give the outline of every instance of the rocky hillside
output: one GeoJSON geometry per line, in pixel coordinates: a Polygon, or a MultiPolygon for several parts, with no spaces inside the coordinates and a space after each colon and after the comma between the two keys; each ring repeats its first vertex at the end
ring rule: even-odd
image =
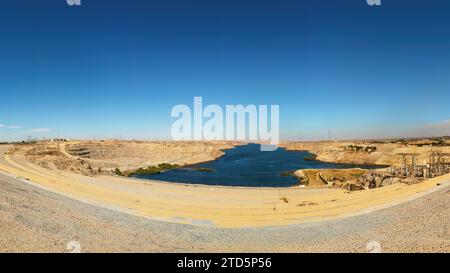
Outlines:
{"type": "Polygon", "coordinates": [[[328,162],[364,164],[395,165],[401,165],[400,158],[396,155],[399,153],[418,153],[417,164],[424,164],[428,161],[428,156],[431,151],[437,151],[450,153],[450,142],[439,143],[423,140],[425,141],[411,141],[407,142],[401,141],[393,143],[388,143],[361,141],[354,141],[350,142],[344,141],[338,141],[334,142],[330,141],[312,142],[287,142],[280,145],[290,150],[304,150],[309,151],[315,154],[317,160],[328,162]]]}

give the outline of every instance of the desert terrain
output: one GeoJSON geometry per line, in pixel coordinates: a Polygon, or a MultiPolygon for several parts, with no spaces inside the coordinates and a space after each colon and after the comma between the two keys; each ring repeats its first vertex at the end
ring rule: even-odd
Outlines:
{"type": "Polygon", "coordinates": [[[60,142],[43,142],[30,145],[18,145],[12,149],[12,153],[16,150],[26,150],[26,158],[38,165],[50,170],[60,170],[90,176],[102,174],[110,174],[113,170],[118,169],[125,171],[166,163],[182,165],[186,165],[213,160],[223,155],[223,151],[241,143],[235,142],[163,142],[119,141],[112,140],[108,141],[82,141],[60,142]]]}
{"type": "Polygon", "coordinates": [[[426,139],[414,140],[369,141],[327,141],[305,142],[284,142],[279,145],[289,150],[305,150],[315,154],[317,160],[328,162],[363,164],[392,165],[398,166],[402,163],[401,158],[395,155],[402,153],[415,153],[419,154],[416,158],[418,164],[424,164],[427,162],[429,153],[435,151],[446,153],[450,153],[450,140],[446,139],[442,140],[430,140],[426,139]]]}
{"type": "MultiPolygon", "coordinates": [[[[17,234],[12,230],[0,232],[1,246],[4,251],[24,251],[28,246],[19,234],[23,234],[40,243],[28,249],[60,251],[66,237],[82,238],[88,243],[87,250],[94,251],[185,251],[191,247],[191,251],[235,251],[242,244],[237,242],[244,237],[265,235],[272,238],[250,244],[240,251],[364,251],[366,239],[376,240],[382,238],[387,241],[389,251],[436,251],[450,252],[448,232],[449,223],[448,210],[448,190],[450,183],[450,174],[424,180],[419,183],[394,183],[380,187],[354,191],[339,187],[322,186],[317,179],[311,186],[283,188],[248,188],[181,184],[148,180],[144,181],[117,175],[114,170],[118,169],[125,170],[163,163],[190,164],[212,160],[222,155],[224,149],[241,144],[221,142],[215,143],[120,142],[116,141],[100,142],[77,141],[73,142],[53,143],[49,142],[17,145],[0,145],[0,185],[13,192],[10,198],[5,198],[0,205],[2,213],[1,226],[17,225],[17,234]],[[416,217],[421,219],[424,226],[432,225],[432,229],[417,237],[412,246],[409,238],[399,239],[401,234],[388,240],[380,228],[403,231],[411,228],[416,217]],[[157,245],[148,246],[139,239],[128,239],[134,234],[153,242],[158,241],[157,245]],[[74,231],[70,225],[74,222],[90,231],[83,234],[74,231]],[[340,242],[344,238],[352,239],[347,244],[332,246],[332,242],[340,242]],[[43,238],[31,238],[33,229],[43,234],[43,238]],[[95,231],[95,224],[98,220],[106,228],[95,231]],[[72,219],[66,223],[58,223],[58,216],[72,219]],[[166,228],[168,232],[158,239],[155,234],[166,228]],[[296,234],[307,241],[292,240],[292,234],[296,234]],[[418,212],[409,211],[408,206],[418,207],[418,212]],[[110,241],[94,245],[107,236],[110,241]],[[347,223],[349,228],[336,227],[340,223],[347,223]],[[27,201],[28,196],[35,196],[38,201],[27,201]],[[117,242],[122,235],[128,243],[117,242]],[[55,202],[66,208],[52,207],[55,202]],[[400,225],[384,222],[386,218],[400,225]],[[109,238],[111,234],[117,235],[117,240],[109,238]],[[433,212],[426,203],[433,203],[433,212]],[[45,220],[48,213],[56,215],[45,220]],[[202,238],[201,242],[193,242],[196,238],[202,238]],[[53,245],[43,245],[53,240],[53,245]],[[175,247],[180,240],[185,243],[175,247]],[[184,233],[183,237],[176,236],[180,232],[184,233]],[[405,214],[398,217],[394,212],[405,214]],[[11,240],[21,243],[15,245],[11,240]],[[290,236],[286,231],[293,232],[290,236]]],[[[368,152],[365,163],[388,162],[379,159],[394,157],[396,150],[409,148],[386,145],[376,157],[368,152]]],[[[356,151],[339,150],[342,144],[334,144],[321,149],[308,146],[323,161],[321,154],[329,155],[331,151],[338,151],[333,156],[348,157],[356,151]]],[[[364,170],[344,170],[340,172],[325,169],[325,174],[344,179],[364,175],[364,170]]],[[[291,149],[306,148],[305,144],[284,144],[291,149]]],[[[363,158],[364,154],[356,157],[363,158]]]]}
{"type": "Polygon", "coordinates": [[[409,202],[367,214],[339,219],[310,223],[274,227],[246,228],[224,228],[208,226],[180,224],[154,220],[88,204],[34,186],[0,174],[0,252],[69,252],[68,243],[76,240],[81,246],[80,252],[363,252],[368,253],[367,244],[372,241],[380,242],[382,252],[450,252],[450,193],[448,187],[409,202]]]}

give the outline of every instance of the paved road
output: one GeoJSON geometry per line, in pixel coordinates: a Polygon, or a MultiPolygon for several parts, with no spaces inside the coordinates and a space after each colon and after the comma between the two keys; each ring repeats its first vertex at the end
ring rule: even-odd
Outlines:
{"type": "Polygon", "coordinates": [[[67,252],[67,243],[74,240],[80,242],[82,252],[207,252],[214,251],[265,252],[367,252],[366,245],[369,241],[379,241],[384,252],[450,252],[450,186],[421,198],[390,208],[363,215],[323,222],[272,228],[252,228],[228,229],[168,223],[145,219],[114,211],[93,206],[52,193],[0,174],[0,252],[67,252]]]}

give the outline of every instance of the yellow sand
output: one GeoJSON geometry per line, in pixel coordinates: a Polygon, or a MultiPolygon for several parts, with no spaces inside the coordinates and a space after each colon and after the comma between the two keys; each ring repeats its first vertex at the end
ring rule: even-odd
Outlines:
{"type": "Polygon", "coordinates": [[[197,224],[215,225],[223,227],[248,227],[282,225],[323,220],[366,212],[384,207],[414,198],[426,192],[437,188],[437,183],[446,183],[450,175],[433,179],[414,185],[397,184],[371,190],[354,192],[349,193],[340,189],[308,189],[295,187],[291,188],[248,188],[190,185],[152,181],[141,181],[128,178],[103,176],[93,178],[68,173],[47,170],[31,163],[20,152],[13,155],[4,154],[9,146],[0,146],[0,171],[28,180],[28,182],[69,197],[100,206],[115,209],[136,215],[167,221],[197,224]]]}

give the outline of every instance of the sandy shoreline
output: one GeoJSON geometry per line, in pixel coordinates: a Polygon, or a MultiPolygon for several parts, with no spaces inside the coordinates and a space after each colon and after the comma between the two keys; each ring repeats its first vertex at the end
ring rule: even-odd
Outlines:
{"type": "Polygon", "coordinates": [[[3,154],[9,146],[1,146],[0,170],[15,177],[19,177],[32,184],[71,198],[99,206],[116,210],[138,216],[170,222],[221,227],[255,227],[288,225],[334,219],[365,213],[387,207],[419,197],[427,193],[446,186],[449,176],[438,177],[415,185],[396,184],[376,189],[348,193],[340,189],[262,188],[241,188],[176,184],[153,181],[139,182],[126,178],[105,176],[89,177],[64,172],[45,169],[32,163],[21,153],[10,155],[3,154]]]}

